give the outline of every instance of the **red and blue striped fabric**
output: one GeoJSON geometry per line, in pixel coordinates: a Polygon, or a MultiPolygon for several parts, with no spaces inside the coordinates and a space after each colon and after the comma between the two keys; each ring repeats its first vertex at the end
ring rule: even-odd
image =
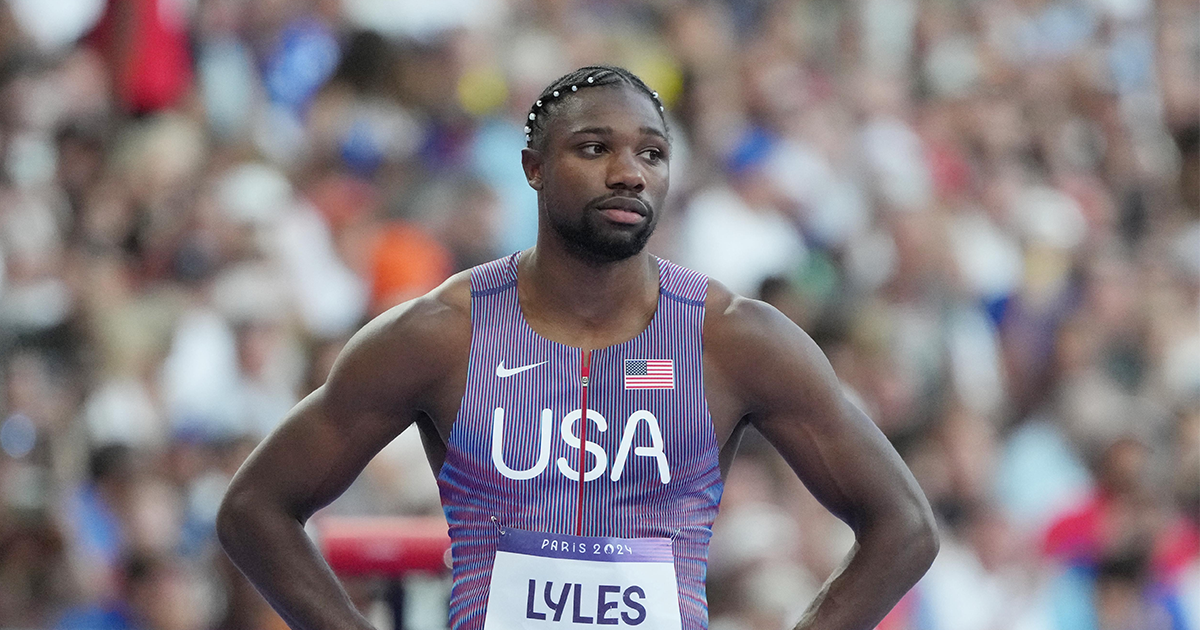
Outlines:
{"type": "MultiPolygon", "coordinates": [[[[472,269],[472,337],[467,385],[437,480],[452,542],[453,571],[450,616],[452,630],[482,629],[491,569],[501,526],[566,535],[574,534],[578,498],[579,426],[581,390],[581,350],[548,340],[535,333],[521,315],[516,287],[518,253],[472,269]]],[[[683,628],[694,630],[708,627],[705,581],[708,545],[723,486],[719,469],[719,451],[703,388],[701,335],[708,278],[660,258],[660,289],[657,309],[648,327],[632,340],[591,353],[582,536],[672,538],[683,628]],[[627,360],[670,361],[673,388],[626,388],[627,360]]]]}

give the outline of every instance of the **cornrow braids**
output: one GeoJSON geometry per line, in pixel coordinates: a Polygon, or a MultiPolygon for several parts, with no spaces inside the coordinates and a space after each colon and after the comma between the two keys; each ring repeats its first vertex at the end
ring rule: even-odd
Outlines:
{"type": "Polygon", "coordinates": [[[621,67],[601,65],[583,67],[561,77],[545,88],[528,112],[525,130],[527,147],[540,148],[544,147],[545,131],[548,122],[565,98],[583,88],[622,84],[626,84],[640,91],[650,98],[657,107],[665,129],[667,124],[664,113],[665,108],[656,91],[650,89],[638,76],[621,67]]]}

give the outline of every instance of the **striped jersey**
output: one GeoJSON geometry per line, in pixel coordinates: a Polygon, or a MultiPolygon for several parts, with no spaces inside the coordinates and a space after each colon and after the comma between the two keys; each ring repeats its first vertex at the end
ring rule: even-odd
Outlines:
{"type": "MultiPolygon", "coordinates": [[[[466,389],[450,433],[438,484],[452,542],[453,580],[449,618],[453,630],[482,629],[500,526],[574,536],[578,509],[582,378],[582,350],[540,337],[526,322],[517,301],[517,253],[471,270],[472,337],[466,389]]],[[[705,582],[708,545],[722,490],[718,446],[703,389],[701,336],[707,277],[659,258],[660,287],[657,308],[648,327],[630,341],[590,352],[581,535],[629,538],[672,538],[684,630],[707,628],[705,582]]]]}

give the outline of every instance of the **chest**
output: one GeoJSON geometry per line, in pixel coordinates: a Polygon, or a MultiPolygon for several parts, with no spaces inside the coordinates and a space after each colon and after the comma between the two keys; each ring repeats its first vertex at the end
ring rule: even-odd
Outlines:
{"type": "MultiPolygon", "coordinates": [[[[701,354],[698,362],[671,358],[670,365],[626,365],[627,356],[597,357],[589,370],[587,443],[588,459],[611,479],[615,471],[623,478],[630,458],[641,461],[635,454],[640,446],[642,454],[652,451],[657,438],[668,452],[692,451],[697,437],[711,436],[720,455],[723,472],[736,451],[742,408],[718,366],[701,354]],[[633,383],[626,382],[627,369],[631,374],[633,383]]],[[[574,463],[580,447],[579,426],[584,404],[580,355],[560,352],[555,359],[531,357],[505,361],[498,353],[484,362],[476,360],[473,374],[465,347],[458,379],[444,384],[439,404],[419,423],[435,475],[441,467],[453,432],[456,440],[489,443],[498,436],[502,449],[498,458],[510,463],[512,470],[537,465],[537,454],[510,452],[518,442],[541,445],[544,430],[550,457],[539,473],[563,473],[552,461],[562,456],[574,463]],[[498,419],[503,431],[493,437],[498,419]]],[[[491,449],[478,450],[477,455],[492,458],[491,449]]],[[[662,477],[660,470],[650,470],[650,477],[662,477]]]]}
{"type": "Polygon", "coordinates": [[[479,468],[479,474],[497,474],[512,481],[549,477],[578,478],[579,462],[583,461],[586,479],[604,479],[616,483],[631,476],[668,483],[673,473],[712,453],[716,442],[705,399],[699,349],[636,344],[592,352],[586,375],[580,350],[537,340],[527,347],[504,344],[473,347],[465,391],[447,442],[452,455],[479,468]]]}

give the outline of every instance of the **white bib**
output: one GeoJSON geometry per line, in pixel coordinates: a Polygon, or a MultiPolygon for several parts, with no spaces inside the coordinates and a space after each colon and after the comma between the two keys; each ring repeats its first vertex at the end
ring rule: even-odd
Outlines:
{"type": "Polygon", "coordinates": [[[554,535],[505,527],[501,534],[492,571],[484,630],[596,630],[603,627],[681,630],[681,618],[671,539],[645,538],[632,539],[554,535]]]}

